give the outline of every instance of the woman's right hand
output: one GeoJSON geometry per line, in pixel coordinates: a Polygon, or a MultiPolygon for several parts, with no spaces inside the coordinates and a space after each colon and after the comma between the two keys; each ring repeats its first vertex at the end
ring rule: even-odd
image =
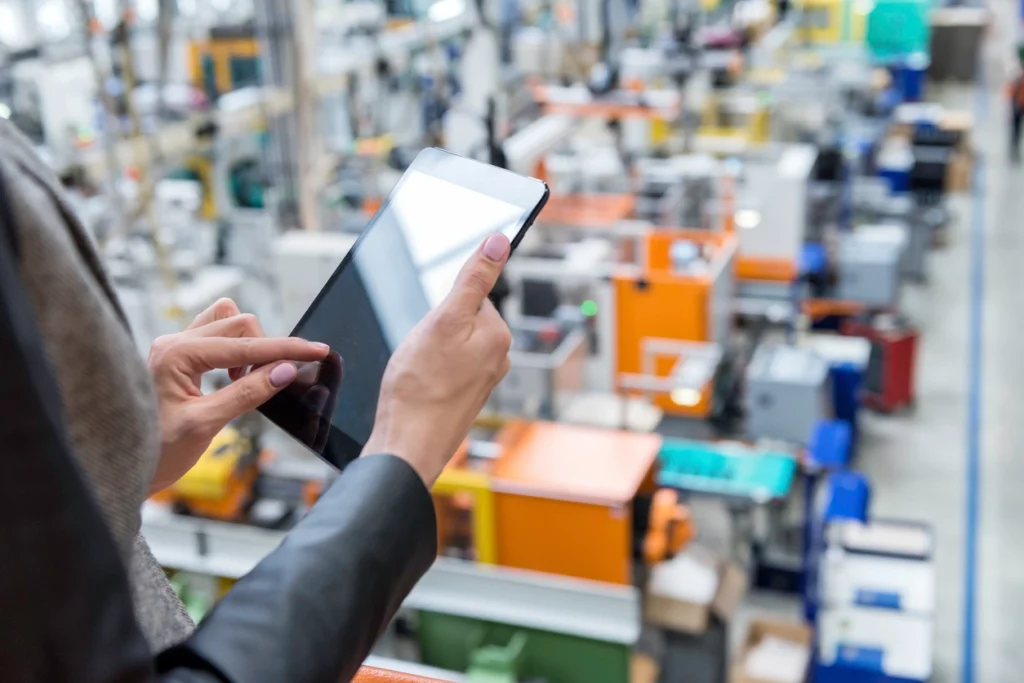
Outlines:
{"type": "Polygon", "coordinates": [[[510,243],[504,235],[497,234],[488,238],[463,267],[455,285],[446,299],[420,322],[394,352],[384,374],[374,427],[363,454],[390,453],[405,460],[417,471],[429,489],[463,441],[491,392],[509,370],[508,354],[512,339],[510,330],[487,298],[510,254],[510,243]]]}

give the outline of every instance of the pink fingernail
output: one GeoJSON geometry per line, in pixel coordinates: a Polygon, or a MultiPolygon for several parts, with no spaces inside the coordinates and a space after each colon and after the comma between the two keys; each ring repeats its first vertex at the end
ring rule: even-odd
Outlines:
{"type": "Polygon", "coordinates": [[[508,251],[510,244],[508,238],[501,234],[496,234],[489,237],[485,242],[483,248],[483,252],[486,257],[493,261],[501,261],[505,256],[508,251]]]}
{"type": "Polygon", "coordinates": [[[320,350],[324,351],[328,351],[330,348],[328,344],[317,342],[308,342],[313,346],[320,350]]]}
{"type": "Polygon", "coordinates": [[[297,368],[294,364],[286,362],[279,365],[272,369],[269,374],[269,380],[274,387],[279,388],[286,386],[296,379],[297,375],[297,368]]]}

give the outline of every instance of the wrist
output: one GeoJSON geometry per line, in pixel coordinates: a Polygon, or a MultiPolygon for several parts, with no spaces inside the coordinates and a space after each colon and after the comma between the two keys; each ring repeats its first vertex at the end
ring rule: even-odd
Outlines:
{"type": "Polygon", "coordinates": [[[426,440],[408,438],[388,428],[379,429],[375,427],[362,451],[361,456],[384,454],[391,455],[407,462],[423,481],[426,487],[430,489],[440,474],[440,470],[430,464],[435,460],[426,456],[429,450],[426,440]]]}

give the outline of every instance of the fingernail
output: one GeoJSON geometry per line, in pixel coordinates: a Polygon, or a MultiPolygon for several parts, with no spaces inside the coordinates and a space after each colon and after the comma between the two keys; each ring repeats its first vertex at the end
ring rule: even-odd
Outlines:
{"type": "Polygon", "coordinates": [[[269,379],[272,385],[277,388],[283,387],[294,381],[297,376],[297,368],[293,363],[285,362],[272,369],[269,374],[269,379]]]}
{"type": "Polygon", "coordinates": [[[312,342],[312,340],[309,344],[314,347],[322,351],[328,351],[330,347],[328,344],[317,342],[312,342]]]}
{"type": "Polygon", "coordinates": [[[485,242],[483,248],[483,252],[486,257],[493,261],[501,261],[505,256],[509,248],[510,244],[507,238],[504,235],[496,234],[489,237],[485,242]]]}

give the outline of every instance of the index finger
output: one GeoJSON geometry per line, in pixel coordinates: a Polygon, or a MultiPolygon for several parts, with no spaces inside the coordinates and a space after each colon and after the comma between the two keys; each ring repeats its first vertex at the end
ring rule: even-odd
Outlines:
{"type": "Polygon", "coordinates": [[[192,330],[217,321],[233,317],[240,314],[240,310],[238,306],[232,299],[224,297],[219,299],[208,308],[198,315],[185,330],[192,330]]]}
{"type": "Polygon", "coordinates": [[[446,299],[445,304],[465,313],[472,314],[476,313],[493,288],[507,260],[510,250],[510,241],[505,235],[499,233],[489,236],[480,248],[476,250],[461,270],[452,290],[446,299]]]}
{"type": "Polygon", "coordinates": [[[210,370],[220,368],[232,368],[251,365],[263,365],[283,360],[304,362],[322,360],[330,350],[326,345],[307,341],[296,337],[270,338],[251,338],[198,338],[181,344],[181,350],[195,370],[210,370]]]}

